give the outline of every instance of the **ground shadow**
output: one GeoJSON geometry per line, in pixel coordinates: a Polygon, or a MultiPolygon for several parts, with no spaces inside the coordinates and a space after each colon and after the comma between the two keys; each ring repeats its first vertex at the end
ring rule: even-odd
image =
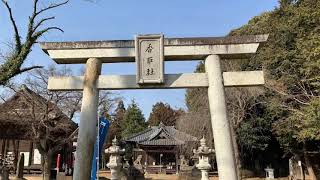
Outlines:
{"type": "Polygon", "coordinates": [[[99,180],[111,180],[105,177],[99,177],[99,180]]]}

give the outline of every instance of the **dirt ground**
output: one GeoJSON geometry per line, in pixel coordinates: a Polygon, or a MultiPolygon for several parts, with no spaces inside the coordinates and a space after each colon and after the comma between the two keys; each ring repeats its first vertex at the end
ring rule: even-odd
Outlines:
{"type": "MultiPolygon", "coordinates": [[[[178,180],[178,177],[175,175],[151,175],[147,177],[148,179],[157,180],[178,180]]],[[[26,180],[41,180],[42,178],[43,177],[36,175],[38,176],[25,176],[26,180]]],[[[250,178],[248,179],[243,179],[246,180],[265,180],[265,178],[250,178]]],[[[210,177],[210,180],[219,180],[218,177],[210,177]]],[[[281,178],[279,179],[274,179],[277,180],[288,180],[288,178],[281,178]]]]}
{"type": "MultiPolygon", "coordinates": [[[[170,175],[154,174],[150,174],[146,176],[146,179],[155,180],[178,180],[178,176],[176,175],[170,175]]],[[[41,175],[26,175],[23,177],[27,179],[25,180],[40,180],[42,179],[41,175]]],[[[110,178],[110,172],[104,171],[103,171],[99,173],[99,177],[101,177],[101,179],[110,178]]],[[[265,180],[265,178],[249,178],[247,179],[243,179],[246,180],[265,180]]],[[[218,177],[210,177],[210,180],[219,180],[218,177]]],[[[277,180],[288,180],[288,178],[277,178],[279,179],[274,179],[277,180]]],[[[14,178],[9,178],[12,179],[14,178]]],[[[188,180],[187,178],[186,180],[188,180]]]]}

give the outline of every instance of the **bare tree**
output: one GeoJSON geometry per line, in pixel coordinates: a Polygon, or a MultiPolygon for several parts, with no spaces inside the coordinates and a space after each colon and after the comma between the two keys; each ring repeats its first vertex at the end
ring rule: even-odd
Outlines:
{"type": "MultiPolygon", "coordinates": [[[[241,168],[242,168],[239,149],[238,139],[238,135],[236,132],[240,127],[241,123],[243,122],[245,118],[250,116],[251,110],[260,103],[264,103],[254,101],[261,95],[265,92],[264,88],[256,87],[232,87],[230,88],[225,88],[225,92],[227,107],[228,116],[230,121],[230,127],[233,146],[236,162],[238,172],[238,179],[241,179],[241,168]]],[[[237,71],[242,69],[242,65],[246,60],[241,60],[237,60],[227,61],[227,60],[222,62],[223,67],[223,71],[237,71]]]]}
{"type": "Polygon", "coordinates": [[[55,18],[54,16],[48,17],[42,17],[42,14],[49,10],[53,9],[68,3],[68,0],[60,3],[53,3],[47,6],[42,8],[38,8],[39,4],[39,0],[33,0],[33,9],[32,13],[29,17],[27,32],[24,38],[21,37],[20,33],[18,28],[11,8],[7,0],[0,0],[4,5],[8,11],[9,16],[14,32],[14,46],[11,51],[7,55],[3,57],[4,61],[0,66],[0,85],[4,85],[13,77],[27,71],[38,68],[41,68],[41,66],[34,66],[22,68],[22,65],[31,51],[32,47],[37,41],[41,37],[46,33],[51,30],[57,30],[63,32],[63,30],[58,27],[52,26],[41,28],[46,22],[55,18]],[[23,43],[23,38],[25,40],[23,43]]]}
{"type": "MultiPolygon", "coordinates": [[[[23,108],[13,108],[13,106],[20,106],[16,104],[11,104],[6,103],[11,100],[1,96],[2,101],[6,104],[6,109],[10,110],[8,116],[24,121],[29,120],[28,126],[25,127],[27,133],[27,137],[32,139],[43,158],[43,173],[44,179],[49,179],[51,175],[50,174],[51,164],[53,159],[53,155],[60,151],[62,147],[71,142],[74,136],[76,124],[71,121],[71,119],[76,119],[75,114],[79,112],[81,107],[82,92],[48,91],[47,87],[49,76],[69,76],[73,75],[73,71],[65,66],[59,69],[52,65],[46,69],[35,69],[29,72],[27,79],[23,82],[30,88],[23,86],[22,90],[16,90],[18,86],[12,83],[6,84],[7,88],[17,93],[24,92],[22,100],[20,100],[23,108]],[[21,109],[23,109],[23,113],[21,114],[21,109]],[[13,113],[16,116],[12,116],[13,113]]],[[[104,115],[108,113],[119,99],[119,97],[113,97],[112,93],[108,91],[104,91],[100,93],[99,106],[100,114],[104,115]]],[[[6,93],[6,97],[10,94],[6,93]]]]}
{"type": "Polygon", "coordinates": [[[76,91],[50,91],[47,89],[48,85],[48,78],[51,76],[70,76],[74,74],[72,70],[71,69],[64,66],[62,68],[58,68],[54,65],[50,65],[48,68],[36,69],[33,70],[28,73],[28,77],[25,81],[25,83],[31,90],[45,98],[49,100],[55,104],[67,115],[69,119],[73,119],[76,113],[76,112],[80,111],[81,105],[82,96],[82,92],[76,91]]]}
{"type": "MultiPolygon", "coordinates": [[[[181,130],[189,133],[199,138],[205,135],[205,136],[209,143],[209,146],[213,147],[214,140],[212,135],[211,118],[209,108],[208,98],[208,94],[207,89],[201,88],[196,88],[192,89],[187,90],[186,100],[189,111],[177,121],[177,128],[181,130]]],[[[246,117],[250,116],[251,109],[258,104],[253,103],[257,97],[258,98],[264,91],[263,88],[245,87],[247,88],[226,88],[225,91],[228,114],[231,128],[233,146],[234,150],[238,169],[241,169],[240,155],[238,147],[237,135],[236,131],[240,126],[243,121],[246,117]]],[[[232,61],[222,61],[223,71],[235,71],[241,69],[242,60],[236,60],[232,61]]],[[[204,65],[205,64],[201,63],[197,66],[196,72],[205,72],[204,65]]],[[[238,174],[240,180],[240,170],[238,174]]]]}
{"type": "MultiPolygon", "coordinates": [[[[176,122],[176,126],[178,130],[182,131],[196,137],[200,139],[203,137],[205,137],[207,141],[208,146],[210,147],[214,147],[213,142],[213,135],[211,125],[210,116],[209,114],[204,112],[205,111],[200,111],[196,112],[191,112],[185,113],[179,117],[178,121],[176,122]]],[[[192,150],[197,146],[199,142],[193,142],[188,144],[189,145],[181,148],[183,149],[180,149],[180,153],[183,154],[188,157],[191,157],[193,154],[192,150]]]]}
{"type": "Polygon", "coordinates": [[[70,142],[72,133],[76,128],[76,124],[71,121],[55,104],[50,101],[52,99],[46,99],[40,96],[25,86],[18,90],[12,98],[7,99],[5,103],[0,104],[1,109],[0,113],[2,118],[8,121],[12,121],[18,126],[24,137],[19,137],[22,138],[31,139],[35,144],[44,159],[43,164],[43,173],[44,179],[49,180],[53,155],[60,150],[66,143],[70,142]]]}
{"type": "Polygon", "coordinates": [[[31,110],[31,114],[33,118],[31,125],[31,129],[30,133],[37,148],[44,159],[43,164],[43,179],[47,180],[51,179],[51,167],[54,154],[61,150],[66,143],[71,143],[72,138],[72,134],[76,128],[71,122],[69,118],[54,104],[49,100],[47,100],[47,103],[40,106],[37,104],[32,104],[31,110]]]}
{"type": "Polygon", "coordinates": [[[232,141],[235,155],[236,163],[238,171],[238,178],[241,179],[241,162],[239,148],[238,140],[238,136],[236,132],[239,128],[241,124],[246,117],[250,116],[251,109],[255,107],[258,103],[264,103],[262,102],[253,103],[257,97],[258,97],[264,92],[263,88],[253,87],[247,87],[245,88],[226,88],[226,98],[228,114],[230,121],[232,141]]]}
{"type": "MultiPolygon", "coordinates": [[[[47,89],[49,76],[71,76],[74,74],[73,71],[65,66],[63,68],[59,69],[52,65],[46,69],[37,69],[30,71],[29,76],[26,81],[26,84],[34,91],[44,97],[58,106],[68,117],[68,119],[75,119],[75,114],[79,112],[81,108],[82,96],[82,92],[78,91],[48,91],[47,89]]],[[[115,96],[109,91],[101,91],[99,94],[99,113],[101,116],[105,116],[110,113],[110,111],[114,105],[119,99],[119,97],[115,96]]],[[[41,135],[43,127],[38,127],[32,126],[35,127],[33,132],[35,136],[43,137],[46,134],[50,133],[50,131],[45,133],[41,135]]],[[[53,148],[52,151],[44,152],[44,156],[48,155],[48,159],[44,159],[50,163],[52,159],[51,155],[56,151],[56,148],[53,148]]],[[[72,139],[71,135],[70,138],[58,142],[54,147],[59,147],[59,144],[63,145],[72,139]]],[[[46,112],[50,113],[50,109],[46,112]]]]}
{"type": "MultiPolygon", "coordinates": [[[[75,114],[80,111],[81,107],[82,97],[82,91],[50,91],[47,89],[48,85],[48,80],[50,76],[71,76],[75,74],[71,69],[66,66],[61,67],[63,68],[58,68],[54,65],[50,65],[48,68],[36,69],[29,72],[25,84],[38,94],[47,99],[51,99],[51,101],[55,103],[70,119],[74,119],[75,114]]],[[[110,113],[114,106],[121,98],[114,93],[110,91],[100,91],[99,96],[99,112],[100,116],[105,116],[110,113]]],[[[80,70],[80,74],[83,74],[82,70],[80,70]]]]}

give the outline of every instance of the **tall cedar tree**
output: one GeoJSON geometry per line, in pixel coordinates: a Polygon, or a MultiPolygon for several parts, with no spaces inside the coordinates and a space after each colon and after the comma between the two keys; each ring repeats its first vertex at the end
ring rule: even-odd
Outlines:
{"type": "Polygon", "coordinates": [[[107,138],[107,142],[106,144],[108,148],[111,145],[112,141],[112,140],[116,135],[117,139],[121,139],[123,137],[121,136],[122,128],[121,126],[124,122],[124,118],[126,111],[124,104],[122,100],[120,100],[111,119],[110,127],[109,130],[107,138]]]}
{"type": "Polygon", "coordinates": [[[160,122],[167,126],[175,126],[177,120],[183,112],[182,110],[176,110],[172,109],[170,105],[166,103],[165,105],[163,102],[157,102],[154,106],[153,104],[152,112],[151,112],[147,123],[149,124],[147,125],[154,126],[159,125],[160,122]]]}
{"type": "Polygon", "coordinates": [[[122,125],[122,134],[121,134],[123,138],[128,137],[130,137],[129,136],[142,131],[147,127],[144,116],[139,108],[137,104],[133,99],[132,102],[128,107],[126,112],[125,113],[124,117],[124,121],[122,125]]]}

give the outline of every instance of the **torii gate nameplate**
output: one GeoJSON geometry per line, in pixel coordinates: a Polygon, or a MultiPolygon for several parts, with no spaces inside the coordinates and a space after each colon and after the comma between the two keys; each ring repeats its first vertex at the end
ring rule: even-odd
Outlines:
{"type": "Polygon", "coordinates": [[[146,84],[160,84],[164,82],[164,54],[163,35],[138,35],[135,39],[136,64],[137,66],[137,83],[141,85],[146,84]]]}

